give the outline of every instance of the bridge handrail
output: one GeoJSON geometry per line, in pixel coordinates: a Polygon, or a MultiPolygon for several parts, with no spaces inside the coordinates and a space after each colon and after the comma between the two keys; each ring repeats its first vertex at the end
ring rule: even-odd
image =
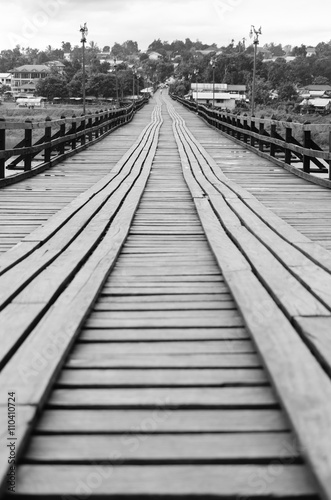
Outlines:
{"type": "Polygon", "coordinates": [[[24,122],[10,121],[6,119],[0,119],[0,181],[6,177],[6,169],[22,170],[29,173],[32,169],[32,159],[39,153],[44,151],[44,160],[37,166],[44,169],[62,160],[67,156],[87,147],[116,128],[130,121],[136,112],[149,100],[144,97],[133,103],[128,103],[117,109],[113,110],[109,109],[67,118],[63,116],[59,119],[53,120],[49,117],[36,123],[28,119],[24,122]],[[6,149],[6,130],[24,130],[24,139],[10,149],[6,149]],[[43,136],[33,144],[33,130],[40,130],[44,130],[43,136]],[[11,157],[15,157],[10,164],[5,164],[11,157]],[[51,131],[56,128],[55,134],[51,131]],[[80,145],[76,146],[79,140],[80,145]]]}
{"type": "Polygon", "coordinates": [[[188,101],[178,96],[172,95],[170,96],[192,111],[203,117],[209,124],[259,152],[275,160],[277,151],[286,157],[281,162],[289,166],[295,161],[294,157],[303,163],[303,172],[307,173],[311,173],[311,162],[314,163],[320,173],[329,173],[329,179],[331,179],[331,124],[312,124],[308,123],[302,124],[297,122],[251,117],[244,115],[239,115],[224,111],[207,108],[207,106],[188,101]],[[329,132],[329,150],[323,150],[312,138],[310,133],[314,130],[329,132]],[[293,129],[301,131],[304,138],[302,145],[293,135],[293,129]],[[285,128],[285,137],[281,136],[276,127],[285,128]],[[328,168],[318,159],[324,160],[330,164],[328,168]],[[265,128],[266,124],[270,129],[269,133],[265,128]]]}

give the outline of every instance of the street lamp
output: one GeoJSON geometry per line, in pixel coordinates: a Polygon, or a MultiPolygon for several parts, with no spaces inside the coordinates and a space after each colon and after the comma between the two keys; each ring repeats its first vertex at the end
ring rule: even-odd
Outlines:
{"type": "Polygon", "coordinates": [[[254,50],[254,60],[253,75],[252,94],[251,107],[251,111],[252,115],[254,115],[255,109],[255,96],[256,76],[256,64],[257,50],[257,46],[259,43],[259,37],[262,33],[262,28],[257,29],[259,30],[255,29],[254,25],[251,25],[250,36],[250,38],[255,37],[253,38],[254,50]]]}
{"type": "Polygon", "coordinates": [[[82,25],[79,30],[81,34],[82,52],[82,65],[83,69],[82,80],[82,84],[83,104],[83,113],[85,116],[86,112],[86,106],[85,85],[85,44],[87,40],[86,37],[88,33],[87,27],[85,22],[83,27],[82,25]]]}
{"type": "Polygon", "coordinates": [[[213,73],[213,109],[215,106],[215,65],[216,67],[215,60],[211,58],[210,63],[212,67],[213,73]]]}

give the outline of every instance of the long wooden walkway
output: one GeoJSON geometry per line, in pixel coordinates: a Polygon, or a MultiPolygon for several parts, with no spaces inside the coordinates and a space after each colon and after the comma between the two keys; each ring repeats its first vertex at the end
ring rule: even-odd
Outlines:
{"type": "MultiPolygon", "coordinates": [[[[331,254],[263,206],[252,194],[224,174],[202,143],[213,131],[165,95],[155,97],[148,123],[146,108],[140,112],[139,124],[126,125],[140,135],[114,167],[94,185],[0,257],[1,421],[5,430],[1,437],[0,463],[3,497],[8,495],[7,473],[8,443],[12,438],[6,433],[8,392],[15,392],[17,420],[15,450],[19,457],[14,496],[21,498],[230,498],[331,499],[331,344],[329,338],[331,322],[331,254]]],[[[102,141],[101,162],[107,163],[107,145],[102,141]]]]}

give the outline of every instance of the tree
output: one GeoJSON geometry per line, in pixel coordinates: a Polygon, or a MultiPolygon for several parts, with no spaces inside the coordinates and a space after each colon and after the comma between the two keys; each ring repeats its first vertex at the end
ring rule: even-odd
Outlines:
{"type": "Polygon", "coordinates": [[[36,85],[36,92],[40,95],[47,98],[48,100],[52,100],[55,97],[68,97],[68,91],[66,82],[64,78],[60,76],[56,75],[50,75],[38,81],[36,85]]]}
{"type": "Polygon", "coordinates": [[[329,85],[329,79],[323,76],[318,76],[316,77],[315,77],[312,83],[315,85],[329,85]]]}
{"type": "Polygon", "coordinates": [[[306,57],[307,52],[307,48],[306,45],[301,44],[301,46],[300,47],[296,46],[292,49],[292,56],[301,57],[306,57]]]}
{"type": "Polygon", "coordinates": [[[139,52],[138,44],[136,41],[128,40],[125,42],[124,42],[122,46],[123,46],[126,55],[131,55],[135,54],[139,52]]]}
{"type": "Polygon", "coordinates": [[[71,43],[70,42],[66,42],[62,41],[62,49],[64,53],[70,53],[72,49],[71,43]]]}
{"type": "Polygon", "coordinates": [[[4,85],[0,85],[0,94],[3,94],[8,91],[11,91],[11,87],[9,85],[3,84],[4,85]]]}
{"type": "Polygon", "coordinates": [[[155,40],[149,45],[147,50],[149,51],[153,51],[158,52],[163,49],[164,49],[164,43],[160,40],[162,39],[159,39],[155,40]]]}
{"type": "Polygon", "coordinates": [[[282,57],[285,53],[282,47],[282,44],[277,44],[277,45],[272,42],[273,43],[265,44],[264,47],[265,48],[271,52],[272,56],[277,57],[282,57]]]}
{"type": "Polygon", "coordinates": [[[92,95],[98,97],[106,97],[104,98],[114,97],[116,92],[115,79],[113,75],[101,73],[97,73],[99,74],[94,75],[89,79],[87,87],[87,95],[92,95]]]}
{"type": "Polygon", "coordinates": [[[293,84],[289,82],[282,84],[278,89],[278,95],[280,100],[286,101],[290,101],[294,99],[297,95],[297,92],[293,84]]]}
{"type": "Polygon", "coordinates": [[[262,79],[258,79],[256,80],[255,91],[255,100],[256,104],[261,104],[265,105],[270,101],[270,97],[271,87],[270,82],[266,81],[262,79]]]}
{"type": "Polygon", "coordinates": [[[316,53],[317,57],[331,57],[331,41],[327,42],[329,43],[322,42],[316,45],[316,53]]]}

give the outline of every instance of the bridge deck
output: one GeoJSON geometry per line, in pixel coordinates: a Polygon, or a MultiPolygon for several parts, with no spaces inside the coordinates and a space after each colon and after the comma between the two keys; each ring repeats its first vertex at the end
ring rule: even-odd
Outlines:
{"type": "MultiPolygon", "coordinates": [[[[331,302],[330,287],[331,256],[326,249],[310,241],[264,208],[251,194],[227,178],[182,121],[182,109],[164,96],[162,107],[158,96],[149,127],[112,176],[99,184],[99,190],[83,204],[63,210],[0,260],[0,316],[2,352],[1,397],[1,416],[5,415],[7,391],[17,391],[19,428],[18,450],[22,454],[17,476],[16,495],[20,498],[58,498],[69,497],[104,498],[141,496],[240,498],[331,498],[330,473],[331,392],[329,331],[331,302]],[[29,250],[23,258],[22,245],[29,250]]],[[[1,443],[0,472],[4,478],[7,463],[1,443]]]]}

